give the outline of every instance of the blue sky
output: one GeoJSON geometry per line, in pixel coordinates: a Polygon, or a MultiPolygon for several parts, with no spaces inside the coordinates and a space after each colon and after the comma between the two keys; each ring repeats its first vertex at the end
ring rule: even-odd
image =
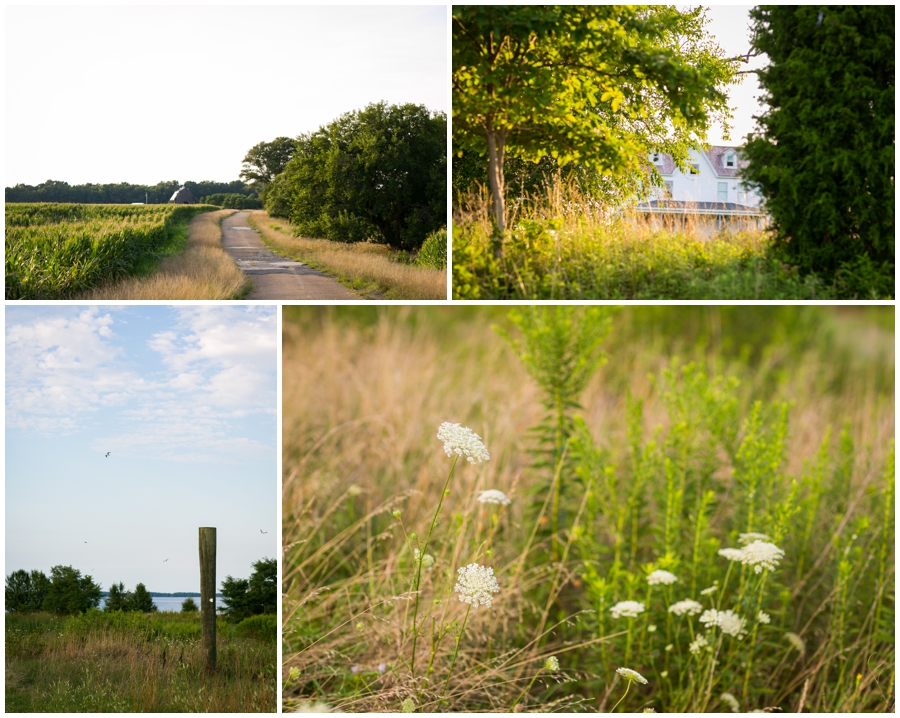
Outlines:
{"type": "Polygon", "coordinates": [[[199,590],[197,535],[199,526],[217,527],[217,578],[250,576],[253,561],[278,554],[276,426],[277,317],[274,307],[232,306],[32,306],[6,307],[6,574],[20,568],[48,571],[52,565],[73,565],[107,588],[120,580],[131,590],[140,581],[154,592],[199,590]]]}
{"type": "Polygon", "coordinates": [[[6,107],[6,154],[4,160],[6,186],[37,184],[50,179],[76,184],[126,182],[151,185],[161,181],[237,181],[244,155],[257,143],[314,131],[343,114],[376,102],[424,104],[428,109],[449,112],[448,15],[447,5],[354,6],[270,5],[111,5],[95,6],[5,6],[6,107]]]}

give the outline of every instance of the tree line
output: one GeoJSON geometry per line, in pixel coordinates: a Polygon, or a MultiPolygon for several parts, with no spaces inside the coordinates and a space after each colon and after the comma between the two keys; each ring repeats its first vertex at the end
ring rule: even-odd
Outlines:
{"type": "Polygon", "coordinates": [[[70,185],[61,181],[50,180],[35,186],[21,184],[5,188],[5,199],[6,203],[19,202],[48,202],[90,204],[129,204],[134,203],[165,204],[181,186],[185,186],[199,202],[211,196],[227,196],[238,195],[249,200],[257,198],[255,189],[247,186],[243,181],[220,182],[212,181],[192,182],[164,181],[151,186],[127,183],[70,185]]]}
{"type": "Polygon", "coordinates": [[[255,145],[246,155],[241,176],[257,188],[269,215],[288,219],[301,235],[343,242],[371,241],[407,251],[419,250],[426,237],[446,226],[446,115],[415,104],[391,105],[381,102],[343,115],[315,131],[294,138],[282,137],[255,145]]]}
{"type": "MultiPolygon", "coordinates": [[[[61,565],[52,567],[49,578],[40,570],[18,570],[6,576],[5,607],[8,612],[29,613],[42,611],[59,615],[71,615],[85,612],[98,607],[102,597],[101,586],[75,568],[61,565]]],[[[229,575],[222,581],[223,612],[230,620],[239,621],[253,615],[275,613],[277,602],[277,560],[264,558],[252,564],[254,569],[249,579],[234,578],[229,575]]],[[[157,608],[143,583],[138,583],[133,591],[126,591],[124,583],[111,584],[103,611],[112,612],[117,611],[156,612],[157,608]]],[[[182,612],[192,612],[200,610],[193,598],[189,597],[182,602],[182,612]]]]}

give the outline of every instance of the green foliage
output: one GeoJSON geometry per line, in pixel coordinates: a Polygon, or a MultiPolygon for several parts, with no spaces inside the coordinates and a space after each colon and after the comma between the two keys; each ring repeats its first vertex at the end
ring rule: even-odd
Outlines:
{"type": "Polygon", "coordinates": [[[70,185],[65,182],[49,180],[47,182],[34,186],[19,184],[12,188],[5,188],[5,202],[10,203],[35,203],[44,202],[90,204],[118,204],[145,203],[152,205],[164,205],[181,186],[188,188],[196,198],[211,194],[222,193],[239,193],[247,196],[254,194],[254,190],[239,180],[228,182],[205,181],[199,182],[187,181],[183,183],[176,181],[161,182],[154,185],[134,185],[130,183],[70,185]]]}
{"type": "Polygon", "coordinates": [[[239,177],[245,180],[265,185],[271,183],[274,178],[283,171],[296,152],[296,142],[289,137],[279,137],[271,142],[260,142],[249,150],[243,161],[243,167],[239,177]]]}
{"type": "Polygon", "coordinates": [[[226,606],[225,613],[231,621],[240,621],[250,616],[264,613],[268,614],[275,613],[277,606],[277,560],[264,558],[252,564],[254,569],[250,579],[235,579],[229,575],[222,581],[222,590],[223,600],[226,606]]]}
{"type": "Polygon", "coordinates": [[[124,583],[120,582],[119,584],[113,583],[110,587],[104,609],[106,612],[121,611],[127,610],[130,598],[130,594],[125,591],[124,583]]]}
{"type": "Polygon", "coordinates": [[[27,613],[41,610],[50,585],[50,581],[43,572],[36,570],[29,572],[21,569],[11,573],[6,578],[5,603],[5,611],[10,612],[27,613]]]}
{"type": "Polygon", "coordinates": [[[660,183],[657,174],[647,175],[647,155],[651,150],[669,152],[679,166],[686,166],[689,149],[704,139],[713,119],[729,117],[725,88],[735,80],[736,64],[705,34],[703,9],[681,12],[671,7],[596,6],[453,6],[453,118],[454,144],[487,159],[497,227],[504,231],[503,173],[505,152],[533,163],[548,155],[563,165],[572,162],[594,166],[604,175],[623,179],[635,191],[648,180],[660,183]]]}
{"type": "Polygon", "coordinates": [[[493,258],[490,229],[482,223],[453,224],[453,298],[458,299],[520,299],[524,300],[609,299],[825,299],[846,297],[840,286],[826,284],[814,274],[801,276],[799,269],[770,256],[768,240],[756,233],[719,234],[711,239],[670,231],[639,231],[629,225],[605,227],[588,222],[531,219],[519,221],[509,232],[503,259],[493,258]]]}
{"type": "Polygon", "coordinates": [[[192,597],[188,597],[182,602],[181,609],[181,613],[191,613],[199,611],[199,608],[196,603],[192,597]]]}
{"type": "Polygon", "coordinates": [[[807,6],[760,6],[751,11],[754,49],[767,54],[771,64],[758,73],[768,110],[758,119],[762,132],[752,136],[743,151],[750,163],[744,177],[758,185],[778,231],[778,249],[794,263],[829,280],[836,278],[848,298],[885,298],[894,296],[894,117],[895,7],[886,5],[807,6]]]}
{"type": "Polygon", "coordinates": [[[143,583],[138,583],[128,602],[128,610],[145,613],[157,611],[157,609],[150,594],[143,583]]]}
{"type": "Polygon", "coordinates": [[[6,282],[5,293],[6,299],[55,299],[70,298],[102,283],[132,274],[165,251],[180,226],[197,214],[216,208],[203,205],[124,206],[44,203],[8,205],[6,209],[6,233],[5,256],[6,282]]]}
{"type": "Polygon", "coordinates": [[[99,585],[94,583],[90,576],[81,576],[81,572],[70,566],[59,565],[51,568],[50,584],[47,590],[43,605],[43,610],[60,615],[69,615],[87,611],[100,605],[101,589],[99,585]]]}
{"type": "Polygon", "coordinates": [[[200,201],[205,204],[215,205],[223,208],[232,209],[263,209],[263,204],[261,199],[254,197],[248,197],[243,194],[237,193],[230,193],[228,194],[220,193],[218,194],[213,194],[202,197],[200,201]]]}
{"type": "Polygon", "coordinates": [[[437,269],[445,269],[447,265],[447,230],[444,228],[428,235],[421,247],[415,259],[415,265],[431,267],[437,269]]]}
{"type": "Polygon", "coordinates": [[[289,217],[300,235],[346,242],[357,242],[371,239],[404,250],[416,250],[429,234],[438,230],[446,221],[446,116],[442,113],[431,113],[423,106],[408,104],[400,106],[377,103],[359,111],[347,113],[317,131],[298,137],[296,154],[282,173],[274,179],[266,194],[266,208],[271,216],[289,217]]]}
{"type": "Polygon", "coordinates": [[[252,638],[268,642],[275,642],[278,634],[278,617],[273,613],[256,615],[244,619],[235,626],[235,636],[252,638]]]}

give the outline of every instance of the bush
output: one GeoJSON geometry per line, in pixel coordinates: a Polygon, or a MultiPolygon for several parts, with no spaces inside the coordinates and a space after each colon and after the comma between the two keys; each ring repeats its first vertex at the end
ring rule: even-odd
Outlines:
{"type": "Polygon", "coordinates": [[[447,230],[445,228],[428,235],[415,260],[415,264],[440,269],[444,269],[447,265],[447,230]]]}
{"type": "Polygon", "coordinates": [[[235,634],[236,636],[272,642],[276,640],[278,628],[277,616],[274,614],[262,614],[260,615],[252,616],[243,620],[235,626],[235,634]]]}
{"type": "Polygon", "coordinates": [[[182,613],[186,613],[197,612],[199,608],[193,598],[189,597],[182,602],[181,611],[182,613]]]}

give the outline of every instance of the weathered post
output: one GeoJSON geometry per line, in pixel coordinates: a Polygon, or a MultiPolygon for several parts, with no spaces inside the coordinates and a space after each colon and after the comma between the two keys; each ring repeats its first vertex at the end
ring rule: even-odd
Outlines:
{"type": "Polygon", "coordinates": [[[216,576],[216,527],[199,527],[199,545],[201,596],[201,648],[206,660],[206,670],[210,672],[216,670],[216,602],[215,598],[216,576]]]}

